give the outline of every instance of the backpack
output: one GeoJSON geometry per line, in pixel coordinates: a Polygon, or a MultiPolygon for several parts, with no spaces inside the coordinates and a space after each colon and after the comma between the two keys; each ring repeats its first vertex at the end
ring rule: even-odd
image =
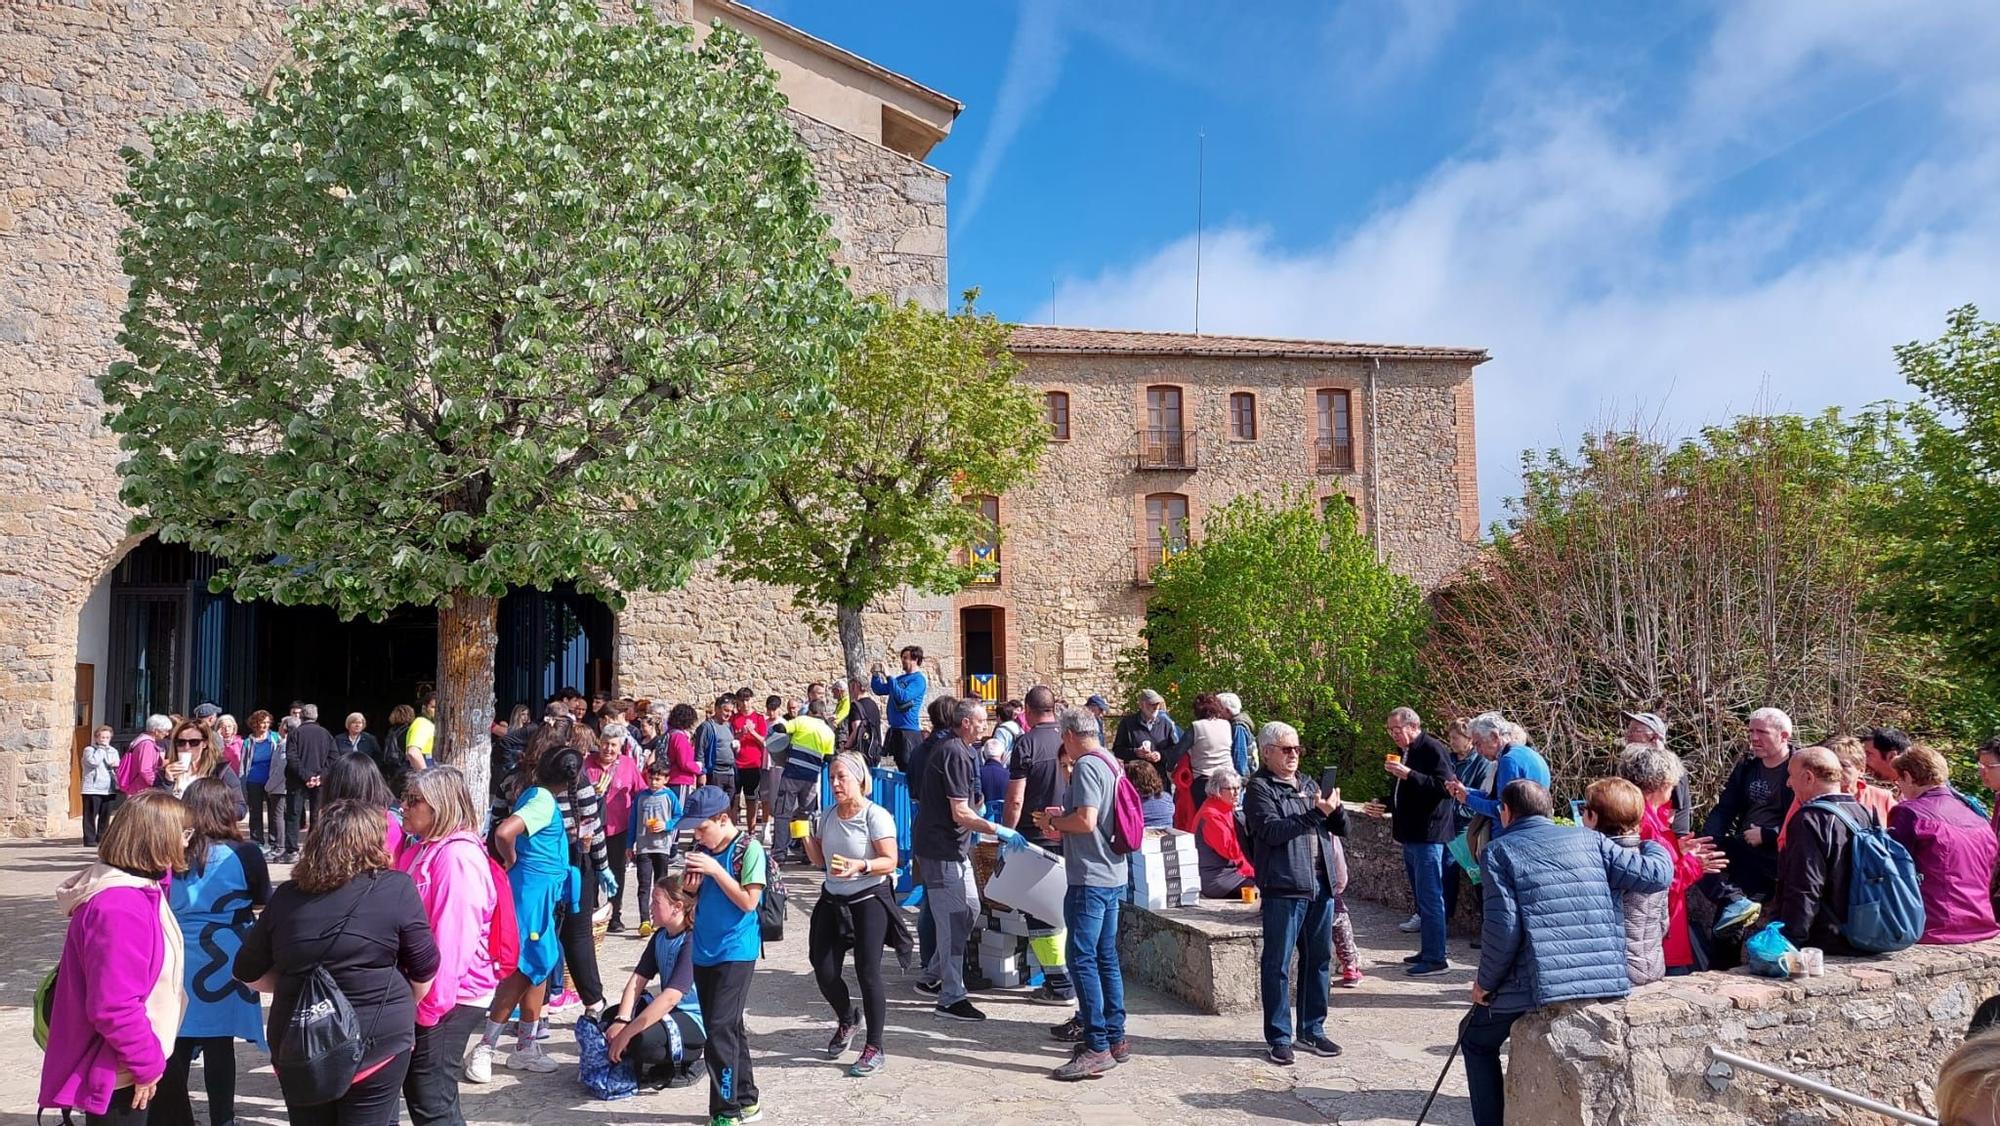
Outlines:
{"type": "Polygon", "coordinates": [[[488,853],[486,859],[495,889],[495,902],[488,934],[489,954],[496,966],[499,980],[504,980],[518,970],[520,953],[520,932],[510,883],[505,871],[488,853]]]}
{"type": "MultiPolygon", "coordinates": [[[[115,784],[121,794],[131,795],[146,787],[141,776],[142,764],[141,755],[133,753],[133,748],[129,745],[126,751],[121,757],[115,775],[115,784]]],[[[152,743],[150,736],[145,736],[146,742],[152,743]]],[[[155,751],[158,744],[153,744],[155,751]]]]}
{"type": "MultiPolygon", "coordinates": [[[[788,894],[783,886],[779,863],[775,855],[766,850],[767,878],[758,906],[758,920],[760,936],[765,943],[783,940],[788,894]]],[[[740,883],[749,841],[748,833],[739,832],[735,858],[731,866],[732,874],[740,883]]]]}
{"type": "Polygon", "coordinates": [[[42,980],[34,995],[33,1006],[33,1035],[38,1048],[46,1051],[53,1014],[53,999],[59,967],[52,967],[42,980]]]}
{"type": "Polygon", "coordinates": [[[586,1017],[575,1022],[579,1056],[578,1075],[581,1085],[599,1100],[612,1101],[634,1096],[638,1090],[638,1081],[630,1058],[615,1064],[609,1060],[607,1038],[595,1020],[586,1017]]]}
{"type": "Polygon", "coordinates": [[[1111,849],[1114,854],[1123,855],[1138,852],[1142,846],[1144,837],[1144,820],[1142,799],[1118,762],[1105,752],[1098,750],[1089,753],[1105,762],[1112,772],[1114,780],[1111,822],[1112,826],[1111,849]]]}
{"type": "Polygon", "coordinates": [[[319,1106],[340,1098],[351,1086],[362,1059],[367,1039],[361,1032],[355,1010],[323,962],[373,887],[371,882],[348,913],[311,968],[303,972],[304,981],[289,1022],[272,1044],[272,1062],[286,1103],[291,1106],[319,1106]]]}
{"type": "Polygon", "coordinates": [[[1814,802],[1835,813],[1849,828],[1852,835],[1847,917],[1839,932],[1853,948],[1862,953],[1875,954],[1895,952],[1913,945],[1922,935],[1925,925],[1925,912],[1914,862],[1908,851],[1871,817],[1863,824],[1837,802],[1814,802]]]}

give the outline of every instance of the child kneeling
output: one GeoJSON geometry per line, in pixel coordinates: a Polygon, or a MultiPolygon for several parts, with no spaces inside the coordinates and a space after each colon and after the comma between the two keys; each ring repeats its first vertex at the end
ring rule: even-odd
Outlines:
{"type": "Polygon", "coordinates": [[[703,1014],[693,978],[692,906],[671,883],[661,882],[652,887],[648,914],[654,930],[615,1008],[601,1017],[611,1063],[629,1062],[640,1085],[673,1088],[689,1086],[706,1076],[704,1049],[706,1038],[703,1014]],[[645,990],[657,978],[659,990],[648,995],[645,990]]]}

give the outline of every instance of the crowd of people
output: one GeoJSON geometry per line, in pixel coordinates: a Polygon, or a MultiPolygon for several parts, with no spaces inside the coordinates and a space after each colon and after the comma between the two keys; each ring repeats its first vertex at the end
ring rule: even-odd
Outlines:
{"type": "MultiPolygon", "coordinates": [[[[1043,685],[1005,703],[932,694],[918,647],[904,648],[898,672],[808,686],[802,699],[741,689],[697,708],[565,691],[494,726],[488,792],[475,795],[459,768],[436,763],[435,697],[394,710],[387,739],[374,739],[360,714],[329,732],[311,702],[237,721],[206,703],[187,718],[158,716],[121,752],[102,728],[84,754],[85,836],[98,858],[57,893],[70,925],[47,995],[48,1044],[40,1101],[100,1121],[194,1123],[189,1082],[200,1058],[211,1126],[234,1120],[235,1042],[268,1048],[294,1122],[461,1124],[460,1083],[489,1083],[495,1068],[552,1073],[547,1012],[572,998],[603,1044],[604,1063],[657,1090],[706,1082],[712,1123],[754,1122],[763,1114],[745,1017],[764,944],[783,928],[778,866],[791,856],[824,874],[806,932],[807,959],[834,1026],[824,1053],[859,1078],[887,1068],[885,951],[893,951],[941,1018],[978,1023],[979,960],[968,956],[982,918],[976,840],[998,841],[1002,866],[1031,846],[1059,856],[1066,888],[1059,918],[1029,919],[1042,1001],[1073,1010],[1049,1035],[1073,1047],[1053,1079],[1088,1080],[1131,1058],[1117,931],[1140,833],[1168,825],[1193,834],[1202,896],[1253,902],[1261,922],[1262,1037],[1271,1063],[1342,1053],[1326,1029],[1333,989],[1363,980],[1346,904],[1350,813],[1387,821],[1415,902],[1409,976],[1450,970],[1447,934],[1467,883],[1479,884],[1473,1007],[1460,1029],[1475,1122],[1503,1121],[1502,1047],[1522,1014],[1558,1001],[1616,997],[1657,978],[1733,964],[1745,935],[1775,921],[1796,944],[1848,955],[1847,881],[1856,839],[1880,826],[1908,853],[1922,879],[1923,943],[1967,943],[2000,936],[1999,825],[1950,782],[1944,757],[1885,727],[1798,747],[1789,717],[1772,707],[1750,715],[1748,743],[1697,836],[1686,774],[1659,715],[1635,711],[1606,771],[1558,814],[1548,765],[1520,727],[1496,712],[1452,721],[1438,739],[1407,706],[1386,716],[1388,793],[1349,810],[1334,771],[1311,776],[1298,730],[1280,719],[1256,725],[1233,693],[1200,694],[1184,727],[1151,689],[1116,720],[1102,696],[1074,706],[1043,685]],[[625,886],[635,873],[640,955],[621,985],[606,991],[597,936],[625,930],[625,886]],[[908,826],[873,798],[879,770],[899,771],[911,800],[908,826]],[[893,892],[906,869],[924,891],[914,923],[893,892]],[[274,889],[270,863],[293,865],[274,889]]],[[[2000,739],[1979,750],[1980,777],[2000,791],[2000,739]]]]}

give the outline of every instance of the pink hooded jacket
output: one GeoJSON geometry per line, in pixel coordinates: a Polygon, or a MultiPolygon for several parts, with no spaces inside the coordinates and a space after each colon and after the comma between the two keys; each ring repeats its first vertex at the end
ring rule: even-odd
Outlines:
{"type": "Polygon", "coordinates": [[[70,918],[59,961],[39,1094],[39,1107],[80,1109],[91,1115],[104,1115],[116,1091],[127,1085],[159,1081],[183,1005],[180,934],[165,903],[165,886],[96,863],[58,888],[58,906],[70,918]]]}
{"type": "Polygon", "coordinates": [[[429,920],[440,958],[431,990],[417,1006],[416,1021],[422,1027],[435,1027],[456,1005],[489,1001],[500,979],[490,952],[489,938],[497,895],[485,849],[477,835],[463,830],[434,843],[412,839],[398,855],[397,868],[412,877],[429,920]]]}

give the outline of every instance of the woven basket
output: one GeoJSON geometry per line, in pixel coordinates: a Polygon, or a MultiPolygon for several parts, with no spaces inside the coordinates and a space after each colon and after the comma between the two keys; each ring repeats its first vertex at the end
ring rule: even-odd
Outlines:
{"type": "Polygon", "coordinates": [[[970,857],[975,884],[984,902],[984,888],[1000,867],[1000,847],[998,841],[982,840],[975,844],[970,857]]]}
{"type": "Polygon", "coordinates": [[[608,934],[609,923],[612,916],[612,905],[607,902],[600,905],[598,909],[593,913],[591,932],[595,949],[601,953],[603,945],[608,934]]]}

